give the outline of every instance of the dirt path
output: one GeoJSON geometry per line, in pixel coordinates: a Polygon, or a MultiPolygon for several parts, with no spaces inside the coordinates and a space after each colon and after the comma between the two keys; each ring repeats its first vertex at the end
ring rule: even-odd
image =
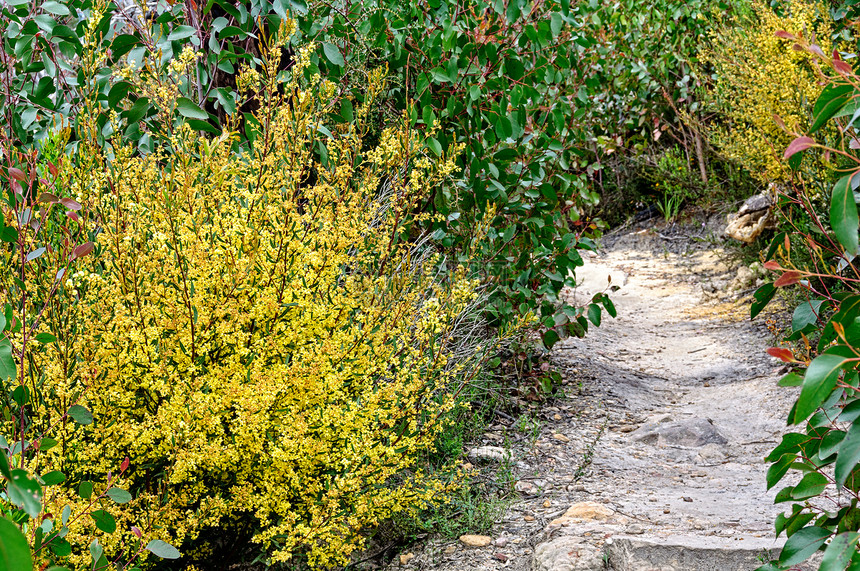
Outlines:
{"type": "MultiPolygon", "coordinates": [[[[580,302],[606,287],[608,275],[620,290],[612,294],[619,316],[605,321],[585,339],[569,339],[557,345],[552,358],[566,376],[568,397],[541,411],[542,424],[535,440],[519,442],[511,450],[521,496],[491,532],[492,544],[473,548],[458,541],[434,542],[415,552],[403,568],[447,570],[533,569],[543,571],[613,570],[620,571],[751,571],[778,550],[772,523],[778,511],[765,487],[765,457],[783,430],[792,395],[776,387],[781,365],[764,353],[769,335],[746,319],[746,307],[703,301],[702,284],[726,271],[712,251],[656,255],[651,251],[617,247],[612,251],[589,259],[578,276],[582,284],[574,294],[580,302]]],[[[491,432],[481,445],[498,445],[491,432]]],[[[488,449],[472,450],[477,462],[488,449]]]]}

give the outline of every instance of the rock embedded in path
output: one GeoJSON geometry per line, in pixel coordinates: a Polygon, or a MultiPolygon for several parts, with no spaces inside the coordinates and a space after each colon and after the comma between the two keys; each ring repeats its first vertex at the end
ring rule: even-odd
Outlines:
{"type": "Polygon", "coordinates": [[[551,522],[554,525],[563,525],[573,523],[596,520],[607,520],[611,518],[615,515],[614,511],[596,502],[587,501],[574,504],[569,507],[563,515],[551,522]]]}
{"type": "Polygon", "coordinates": [[[536,547],[533,555],[532,566],[532,571],[600,571],[604,569],[603,555],[599,548],[579,537],[571,536],[563,536],[541,544],[536,547]]]}
{"type": "Polygon", "coordinates": [[[762,557],[775,557],[779,550],[772,539],[749,537],[744,537],[742,541],[736,537],[730,538],[678,535],[668,538],[661,538],[641,536],[633,537],[619,535],[607,540],[606,557],[610,569],[624,571],[752,571],[762,565],[762,557]]]}
{"type": "Polygon", "coordinates": [[[490,545],[493,541],[491,537],[482,535],[474,535],[469,534],[460,536],[459,541],[465,545],[472,547],[485,547],[490,545]]]}
{"type": "Polygon", "coordinates": [[[481,446],[479,447],[473,448],[468,451],[468,457],[473,460],[495,461],[502,462],[511,461],[511,455],[510,451],[498,446],[481,446]]]}
{"type": "Polygon", "coordinates": [[[658,418],[645,424],[630,435],[633,440],[648,444],[659,446],[671,445],[689,447],[700,447],[710,444],[717,444],[722,445],[727,443],[727,439],[719,432],[710,419],[700,418],[692,418],[674,421],[667,415],[658,418]]]}

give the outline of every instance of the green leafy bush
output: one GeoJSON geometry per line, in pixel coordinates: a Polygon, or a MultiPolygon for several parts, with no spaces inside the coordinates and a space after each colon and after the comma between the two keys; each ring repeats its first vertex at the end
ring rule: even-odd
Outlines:
{"type": "MultiPolygon", "coordinates": [[[[385,91],[385,68],[366,73],[361,103],[350,107],[348,121],[331,120],[346,107],[335,82],[306,72],[314,46],[297,44],[289,71],[279,64],[294,27],[285,19],[257,48],[257,65],[243,65],[236,76],[237,112],[228,114],[224,125],[244,128],[243,141],[228,130],[201,137],[202,106],[188,98],[198,54],[185,45],[170,63],[161,60],[145,34],[125,39],[110,26],[115,14],[86,3],[83,15],[34,13],[30,4],[4,7],[8,45],[23,52],[42,44],[27,34],[31,21],[50,27],[46,34],[62,33],[76,52],[58,65],[81,63],[68,105],[49,112],[45,130],[9,120],[3,149],[30,148],[29,155],[6,155],[2,230],[4,263],[23,272],[4,272],[0,284],[5,306],[0,358],[4,380],[18,379],[2,409],[7,443],[29,435],[23,445],[7,447],[10,460],[38,478],[61,470],[66,480],[49,488],[37,506],[2,505],[24,529],[38,560],[46,559],[49,542],[74,566],[117,559],[127,566],[143,552],[172,555],[162,541],[189,542],[207,526],[243,521],[277,561],[305,555],[313,566],[343,563],[365,540],[364,531],[387,518],[432,504],[458,484],[426,473],[417,460],[432,447],[484,353],[455,329],[472,318],[478,287],[459,263],[436,256],[414,229],[438,217],[420,212],[423,201],[456,171],[457,144],[433,154],[405,116],[378,122],[374,106],[385,91]],[[119,63],[123,43],[144,48],[119,63]],[[53,447],[30,444],[50,436],[53,447]],[[42,304],[34,316],[31,295],[42,304]]],[[[47,66],[40,54],[28,53],[23,62],[3,61],[24,97],[4,83],[2,111],[10,119],[34,105],[30,81],[47,66]]]]}
{"type": "MultiPolygon", "coordinates": [[[[741,11],[721,20],[710,33],[711,47],[703,51],[703,59],[713,69],[715,78],[709,93],[723,119],[715,121],[710,130],[710,139],[727,157],[743,165],[751,174],[766,182],[791,180],[791,170],[782,159],[782,151],[792,139],[791,132],[802,131],[810,126],[811,106],[822,90],[812,53],[793,49],[795,35],[817,46],[817,52],[829,54],[836,46],[831,39],[834,25],[825,4],[811,0],[792,0],[781,4],[777,12],[768,2],[758,0],[750,3],[750,12],[741,11]]],[[[808,165],[808,180],[828,180],[828,166],[820,161],[808,165]]]]}
{"type": "Polygon", "coordinates": [[[782,199],[795,210],[803,210],[815,228],[814,232],[787,223],[770,248],[766,268],[780,273],[774,283],[760,287],[751,311],[754,317],[774,295],[777,288],[795,286],[805,300],[794,310],[791,339],[803,339],[806,349],[800,352],[778,346],[768,351],[795,368],[779,382],[784,386],[800,386],[800,394],[787,419],[794,428],[768,456],[767,487],[775,487],[794,469],[803,474],[799,482],[781,488],[774,501],[791,507],[775,521],[777,534],[786,533],[787,541],[778,560],[761,567],[759,571],[784,570],[803,561],[819,550],[824,551],[821,570],[854,569],[860,562],[860,512],[857,505],[860,498],[860,381],[858,365],[860,361],[860,276],[856,264],[860,221],[854,191],[860,178],[860,156],[857,152],[858,144],[857,98],[860,94],[860,78],[839,53],[825,54],[805,37],[780,31],[780,37],[793,42],[828,72],[824,89],[814,105],[808,133],[796,133],[782,155],[790,162],[801,154],[822,150],[838,166],[842,176],[831,188],[824,213],[801,181],[782,199]],[[835,125],[843,136],[842,144],[832,148],[820,140],[825,125],[835,125]]]}

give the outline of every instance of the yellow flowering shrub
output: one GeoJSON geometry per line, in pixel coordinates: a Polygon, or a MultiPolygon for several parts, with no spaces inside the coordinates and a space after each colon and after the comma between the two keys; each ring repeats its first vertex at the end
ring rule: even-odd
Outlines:
{"type": "MultiPolygon", "coordinates": [[[[264,103],[255,114],[260,126],[250,149],[240,150],[232,133],[203,138],[181,123],[173,129],[166,147],[144,157],[121,145],[106,151],[82,143],[79,160],[61,173],[60,185],[92,212],[96,249],[64,291],[78,297],[76,325],[56,325],[61,341],[43,355],[42,366],[57,410],[76,400],[91,410],[96,422],[83,428],[70,422],[58,428],[60,443],[38,461],[66,472],[68,486],[46,498],[46,512],[58,513],[69,503],[75,514],[89,504],[74,492],[81,480],[103,481],[128,456],[131,464],[113,484],[129,490],[135,499],[120,506],[107,506],[122,526],[138,525],[148,534],[180,545],[195,538],[203,528],[250,515],[256,526],[255,540],[268,548],[276,562],[304,552],[315,568],[344,563],[363,543],[362,531],[398,513],[411,511],[442,497],[451,486],[417,468],[417,457],[432,447],[456,401],[456,392],[474,371],[475,361],[451,358],[456,326],[475,299],[477,284],[409,240],[421,200],[453,173],[456,147],[436,158],[423,155],[423,141],[405,120],[385,127],[372,147],[366,141],[368,113],[384,86],[384,69],[370,73],[367,92],[350,123],[332,126],[327,117],[336,104],[333,85],[317,77],[300,81],[310,50],[302,50],[288,83],[278,84],[269,59],[254,78],[245,73],[241,84],[264,103]],[[75,355],[74,367],[59,352],[75,355]],[[323,160],[312,151],[324,144],[323,160]]],[[[71,542],[92,532],[92,521],[85,517],[69,524],[71,542]]],[[[107,550],[117,552],[121,535],[103,537],[107,550]]],[[[162,89],[165,106],[178,92],[162,89]]]]}
{"type": "Polygon", "coordinates": [[[808,124],[812,107],[822,88],[811,54],[793,49],[794,42],[776,36],[778,30],[814,39],[825,54],[834,49],[831,41],[832,21],[825,3],[808,0],[789,0],[780,4],[781,14],[774,12],[768,1],[752,0],[750,15],[735,15],[726,19],[712,34],[711,48],[703,51],[703,60],[714,68],[715,81],[712,93],[721,112],[728,120],[726,125],[711,130],[711,141],[728,157],[741,163],[756,177],[764,181],[788,179],[789,169],[782,159],[783,152],[794,136],[783,129],[773,117],[778,116],[789,130],[803,132],[808,124]]]}

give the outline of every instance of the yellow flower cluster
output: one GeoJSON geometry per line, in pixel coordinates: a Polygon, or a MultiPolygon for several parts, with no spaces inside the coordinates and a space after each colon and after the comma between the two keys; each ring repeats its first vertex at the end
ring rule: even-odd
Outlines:
{"type": "MultiPolygon", "coordinates": [[[[230,133],[211,140],[179,128],[171,141],[173,152],[136,156],[130,149],[116,148],[110,161],[95,147],[81,152],[99,155],[81,163],[107,165],[99,177],[83,167],[65,181],[99,215],[98,253],[70,281],[83,292],[73,349],[79,362],[74,370],[51,364],[52,352],[42,355],[52,393],[65,402],[78,392],[97,420],[86,429],[68,423],[43,461],[66,471],[69,482],[102,477],[129,455],[132,465],[120,485],[134,492],[134,501],[114,509],[124,524],[148,525],[147,533],[178,543],[241,513],[252,514],[259,525],[256,537],[281,561],[302,550],[317,568],[342,563],[363,543],[362,531],[399,512],[413,510],[437,499],[450,487],[416,468],[418,455],[433,445],[455,400],[451,390],[470,372],[450,355],[454,324],[475,297],[476,286],[459,267],[440,280],[438,260],[424,256],[406,241],[409,217],[429,191],[455,171],[453,152],[437,160],[417,156],[424,145],[406,121],[386,128],[375,148],[365,149],[366,111],[358,112],[351,130],[322,129],[333,89],[295,82],[284,91],[292,98],[267,111],[272,119],[249,154],[236,154],[230,133]],[[329,162],[316,162],[313,148],[325,143],[329,162]],[[335,133],[320,142],[321,130],[335,133]]],[[[70,491],[48,499],[47,511],[58,514],[68,502],[81,509],[84,504],[70,491]]],[[[372,72],[365,110],[383,90],[384,72],[372,72]]],[[[66,539],[84,538],[92,523],[80,519],[66,539]]],[[[105,537],[109,549],[117,549],[118,537],[105,537]]]]}
{"type": "Polygon", "coordinates": [[[782,157],[783,152],[794,136],[783,131],[774,119],[777,114],[788,128],[801,132],[807,127],[812,107],[822,88],[810,54],[793,49],[794,42],[775,36],[780,30],[809,39],[813,37],[825,54],[833,49],[831,38],[832,21],[825,3],[808,0],[789,0],[781,5],[783,15],[776,14],[768,2],[757,0],[752,3],[753,17],[733,17],[717,27],[712,38],[713,49],[704,51],[703,59],[715,68],[717,80],[713,93],[730,123],[712,133],[712,139],[726,155],[747,167],[752,174],[763,180],[784,180],[790,175],[782,157]]]}

